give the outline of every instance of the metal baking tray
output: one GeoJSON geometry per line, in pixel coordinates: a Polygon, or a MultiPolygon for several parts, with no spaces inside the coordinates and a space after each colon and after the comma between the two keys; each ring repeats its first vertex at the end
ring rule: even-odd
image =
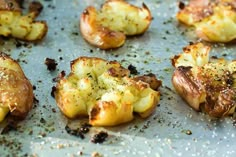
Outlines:
{"type": "MultiPolygon", "coordinates": [[[[59,157],[88,156],[94,156],[99,155],[105,157],[117,156],[128,157],[136,156],[145,157],[157,157],[184,156],[193,157],[202,156],[229,157],[236,156],[236,134],[234,122],[234,117],[228,117],[221,119],[213,119],[202,113],[195,112],[177,95],[172,86],[171,81],[172,73],[174,69],[171,65],[170,58],[174,55],[182,52],[182,47],[186,46],[190,41],[196,41],[191,29],[187,29],[176,21],[175,15],[178,10],[177,0],[150,0],[146,1],[134,0],[128,2],[141,6],[143,1],[150,9],[154,18],[148,31],[141,36],[128,38],[124,46],[115,50],[103,51],[89,45],[82,37],[78,29],[80,15],[85,7],[89,5],[94,5],[99,8],[103,1],[99,0],[72,0],[68,1],[50,0],[39,0],[45,7],[37,20],[47,20],[49,28],[48,34],[44,40],[38,43],[19,43],[13,39],[6,40],[0,39],[0,50],[8,54],[13,58],[19,61],[26,75],[35,87],[34,93],[39,102],[34,104],[34,108],[30,113],[25,120],[19,123],[16,131],[11,131],[4,135],[0,135],[0,156],[55,156],[59,157]],[[92,127],[84,139],[68,134],[65,129],[66,124],[74,128],[79,127],[85,120],[70,120],[63,116],[57,107],[55,101],[51,95],[51,87],[55,85],[54,79],[63,69],[67,75],[70,71],[70,62],[80,56],[92,56],[99,57],[110,60],[116,60],[121,62],[124,68],[131,64],[136,67],[140,74],[153,73],[163,81],[163,85],[160,89],[161,93],[161,100],[154,114],[146,119],[142,119],[137,116],[132,122],[114,127],[92,127]],[[104,130],[108,133],[108,137],[104,143],[100,144],[94,144],[91,140],[94,134],[104,130]],[[55,59],[58,64],[57,70],[52,72],[48,71],[44,62],[46,58],[50,58],[55,59]]],[[[212,56],[224,57],[228,59],[236,59],[236,45],[212,44],[212,56]]],[[[26,0],[25,7],[31,1],[26,0]]],[[[5,125],[1,124],[1,129],[5,125]]]]}

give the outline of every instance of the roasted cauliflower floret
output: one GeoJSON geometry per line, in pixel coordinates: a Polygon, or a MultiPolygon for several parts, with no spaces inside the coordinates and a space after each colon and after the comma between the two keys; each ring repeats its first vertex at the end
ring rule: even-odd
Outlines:
{"type": "Polygon", "coordinates": [[[177,14],[177,19],[182,22],[189,26],[194,26],[196,29],[196,35],[204,40],[212,42],[223,42],[221,43],[229,42],[235,39],[236,37],[236,13],[235,9],[236,9],[235,1],[233,0],[219,0],[215,1],[203,0],[190,0],[190,3],[186,6],[182,6],[180,11],[177,14]]]}
{"type": "Polygon", "coordinates": [[[47,31],[47,26],[46,22],[42,21],[34,21],[36,17],[38,14],[38,12],[34,11],[27,14],[28,15],[23,15],[21,9],[16,1],[12,0],[8,1],[2,0],[0,0],[0,35],[8,37],[9,36],[23,40],[30,41],[35,41],[40,40],[46,35],[47,31]]]}
{"type": "Polygon", "coordinates": [[[236,100],[236,61],[228,61],[224,59],[218,59],[209,58],[209,53],[210,47],[204,45],[200,43],[198,43],[185,47],[183,53],[172,58],[172,65],[176,68],[173,75],[172,80],[173,85],[179,95],[193,108],[198,111],[203,110],[211,116],[216,117],[220,117],[224,116],[229,115],[235,112],[236,100]]]}
{"type": "MultiPolygon", "coordinates": [[[[129,71],[121,66],[118,62],[114,61],[110,62],[99,58],[81,57],[71,62],[71,73],[65,78],[63,77],[57,84],[55,93],[55,98],[58,106],[65,115],[70,118],[75,118],[83,116],[89,116],[89,124],[97,126],[112,126],[131,121],[133,118],[133,112],[137,113],[144,118],[150,115],[154,110],[159,100],[160,96],[159,92],[150,88],[149,84],[142,81],[138,78],[133,79],[129,77],[129,71]]],[[[155,79],[151,78],[150,80],[154,83],[155,79]]]]}
{"type": "Polygon", "coordinates": [[[127,36],[130,36],[142,34],[147,30],[151,22],[152,18],[151,14],[147,6],[143,4],[142,8],[137,7],[130,4],[125,1],[119,0],[108,0],[102,6],[101,10],[97,10],[97,9],[91,6],[87,7],[82,14],[80,20],[80,30],[85,40],[91,44],[102,49],[106,49],[117,48],[123,45],[127,36]]]}
{"type": "Polygon", "coordinates": [[[32,107],[33,101],[33,91],[31,83],[29,81],[24,74],[19,64],[15,61],[9,57],[2,53],[0,53],[0,122],[4,120],[5,116],[10,112],[10,116],[11,115],[19,119],[21,119],[25,117],[32,107]]]}

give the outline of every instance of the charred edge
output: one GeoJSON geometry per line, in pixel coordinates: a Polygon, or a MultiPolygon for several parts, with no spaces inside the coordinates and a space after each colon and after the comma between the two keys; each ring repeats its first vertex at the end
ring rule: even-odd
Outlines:
{"type": "Polygon", "coordinates": [[[176,67],[175,64],[176,60],[180,57],[179,55],[175,55],[171,60],[172,66],[175,67],[176,67]]]}
{"type": "Polygon", "coordinates": [[[178,5],[179,9],[183,10],[185,7],[185,3],[181,1],[180,1],[178,5]]]}
{"type": "Polygon", "coordinates": [[[83,15],[89,16],[89,12],[86,8],[83,12],[83,15]]]}
{"type": "Polygon", "coordinates": [[[97,106],[93,107],[93,109],[91,111],[90,121],[91,119],[92,121],[97,119],[97,116],[100,112],[100,108],[97,106]]]}

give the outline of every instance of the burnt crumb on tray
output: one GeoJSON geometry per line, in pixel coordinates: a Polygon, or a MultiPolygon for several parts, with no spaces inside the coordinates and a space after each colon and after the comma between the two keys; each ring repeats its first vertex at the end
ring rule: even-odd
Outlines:
{"type": "Polygon", "coordinates": [[[67,133],[74,136],[79,137],[82,139],[86,138],[85,137],[85,134],[89,132],[90,130],[91,125],[90,125],[86,123],[84,124],[80,127],[75,129],[71,129],[67,124],[65,127],[65,129],[67,133]]]}
{"type": "Polygon", "coordinates": [[[91,142],[96,143],[102,143],[107,139],[108,135],[108,133],[103,131],[100,132],[96,134],[92,137],[91,142]]]}
{"type": "Polygon", "coordinates": [[[131,74],[136,75],[138,74],[138,72],[136,68],[136,67],[131,64],[128,66],[128,70],[129,70],[131,74]]]}
{"type": "Polygon", "coordinates": [[[47,64],[47,68],[49,71],[53,71],[56,70],[57,65],[58,65],[55,60],[56,59],[46,58],[44,63],[45,63],[46,66],[47,64]]]}

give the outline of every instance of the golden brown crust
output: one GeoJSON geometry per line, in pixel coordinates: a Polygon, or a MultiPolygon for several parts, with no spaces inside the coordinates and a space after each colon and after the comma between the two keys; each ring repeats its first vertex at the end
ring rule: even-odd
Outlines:
{"type": "MultiPolygon", "coordinates": [[[[144,118],[150,115],[154,110],[160,98],[159,92],[151,89],[148,83],[144,82],[140,79],[129,78],[130,70],[123,68],[117,61],[107,61],[101,58],[89,57],[80,57],[71,62],[71,73],[65,78],[61,78],[56,87],[55,98],[58,106],[65,115],[70,118],[76,118],[82,116],[89,116],[89,122],[91,125],[102,126],[112,126],[131,121],[133,118],[133,112],[137,113],[144,118]]],[[[153,82],[157,80],[154,75],[145,77],[152,77],[147,79],[149,82],[153,82]]]]}
{"type": "Polygon", "coordinates": [[[213,14],[213,7],[209,0],[190,0],[189,4],[182,8],[180,8],[180,10],[177,14],[177,19],[184,23],[188,25],[192,25],[197,22],[198,22],[207,17],[213,14]]]}
{"type": "Polygon", "coordinates": [[[9,57],[2,53],[0,55],[0,101],[1,107],[8,107],[11,115],[20,119],[25,118],[25,117],[32,107],[33,101],[33,89],[31,84],[27,78],[25,76],[21,68],[18,63],[9,57]]]}
{"type": "Polygon", "coordinates": [[[1,16],[0,21],[0,35],[8,37],[10,36],[21,40],[30,41],[38,41],[44,38],[47,33],[48,29],[47,25],[45,21],[35,21],[35,19],[39,13],[38,11],[34,10],[25,15],[23,15],[20,6],[17,1],[11,0],[4,0],[0,1],[0,12],[1,16]]]}
{"type": "Polygon", "coordinates": [[[209,59],[209,51],[203,51],[202,44],[198,43],[193,45],[187,46],[187,51],[177,56],[172,59],[173,64],[176,68],[173,75],[172,80],[173,85],[179,95],[193,108],[198,111],[203,110],[211,116],[216,117],[221,117],[225,116],[230,115],[235,112],[236,102],[236,83],[235,85],[236,79],[235,75],[236,71],[236,61],[228,61],[224,59],[209,59]],[[198,52],[201,59],[199,58],[192,58],[188,56],[197,56],[192,53],[198,52]],[[205,54],[201,56],[200,54],[205,54]],[[197,60],[199,60],[197,64],[197,60]]]}
{"type": "Polygon", "coordinates": [[[136,35],[144,33],[148,28],[151,22],[152,18],[150,11],[147,6],[143,4],[142,8],[137,7],[130,4],[124,1],[116,0],[108,0],[102,6],[101,10],[97,10],[91,6],[87,7],[83,12],[80,18],[80,29],[81,33],[85,40],[89,42],[90,44],[95,46],[101,49],[108,49],[117,48],[123,45],[126,39],[126,35],[130,36],[132,35],[136,35]]]}
{"type": "Polygon", "coordinates": [[[177,14],[177,19],[181,22],[189,26],[191,26],[195,27],[196,31],[196,35],[200,38],[206,41],[213,42],[220,42],[224,43],[233,41],[236,37],[236,22],[235,24],[236,18],[236,4],[235,0],[216,0],[212,1],[208,0],[191,0],[188,5],[185,6],[184,3],[181,3],[180,11],[177,14]]]}

